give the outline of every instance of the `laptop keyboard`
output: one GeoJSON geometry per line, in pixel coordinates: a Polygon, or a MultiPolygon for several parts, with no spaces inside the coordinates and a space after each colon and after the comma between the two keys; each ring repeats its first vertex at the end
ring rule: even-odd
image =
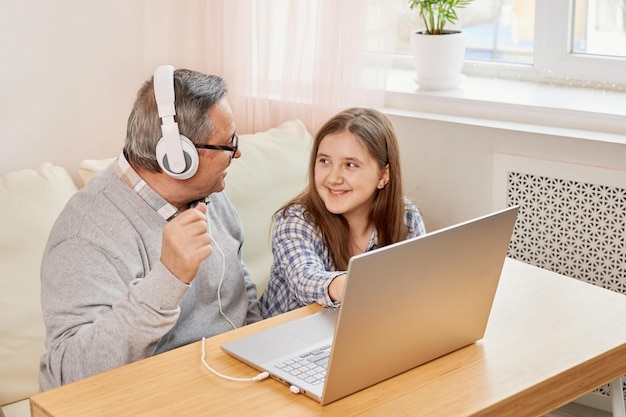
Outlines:
{"type": "Polygon", "coordinates": [[[316,385],[323,383],[326,373],[330,352],[331,345],[327,345],[320,348],[315,349],[309,352],[301,354],[275,365],[280,369],[311,384],[316,385]]]}

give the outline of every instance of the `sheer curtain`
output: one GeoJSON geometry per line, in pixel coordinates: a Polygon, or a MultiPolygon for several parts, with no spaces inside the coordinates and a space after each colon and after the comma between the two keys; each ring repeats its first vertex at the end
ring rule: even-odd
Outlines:
{"type": "Polygon", "coordinates": [[[229,84],[229,98],[236,120],[238,132],[245,133],[265,130],[293,118],[301,119],[312,133],[329,117],[338,111],[351,106],[382,107],[391,57],[383,51],[392,51],[391,43],[395,41],[395,12],[386,0],[208,0],[205,4],[207,42],[206,71],[222,75],[229,84]]]}

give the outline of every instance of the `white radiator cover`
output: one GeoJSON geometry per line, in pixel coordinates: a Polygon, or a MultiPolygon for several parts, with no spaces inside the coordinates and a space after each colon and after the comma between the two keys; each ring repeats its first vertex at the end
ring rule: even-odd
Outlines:
{"type": "MultiPolygon", "coordinates": [[[[519,204],[520,210],[507,255],[515,259],[597,285],[626,295],[626,170],[596,167],[501,154],[495,154],[494,159],[493,182],[493,209],[519,204]]],[[[593,392],[608,397],[608,385],[593,392]]]]}

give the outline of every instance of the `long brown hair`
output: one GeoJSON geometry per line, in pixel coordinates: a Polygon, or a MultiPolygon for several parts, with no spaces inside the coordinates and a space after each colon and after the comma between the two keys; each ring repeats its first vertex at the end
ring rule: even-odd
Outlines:
{"type": "Polygon", "coordinates": [[[329,213],[315,186],[315,164],[319,147],[322,140],[327,135],[346,131],[351,133],[362,142],[382,170],[389,165],[389,181],[384,188],[376,190],[373,205],[369,215],[369,220],[376,228],[378,235],[378,246],[382,247],[406,239],[407,233],[404,221],[404,206],[401,170],[399,158],[399,149],[395,132],[391,123],[386,116],[377,110],[366,108],[350,108],[339,113],[325,123],[318,132],[314,140],[310,157],[307,189],[283,206],[284,209],[294,204],[301,204],[305,209],[305,213],[311,216],[317,225],[331,254],[337,270],[346,270],[351,254],[348,239],[350,227],[343,215],[329,213]]]}

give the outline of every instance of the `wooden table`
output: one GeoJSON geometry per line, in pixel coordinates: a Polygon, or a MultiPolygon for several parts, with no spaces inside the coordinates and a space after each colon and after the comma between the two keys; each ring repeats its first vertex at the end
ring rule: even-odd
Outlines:
{"type": "MultiPolygon", "coordinates": [[[[201,364],[201,343],[195,343],[33,396],[30,400],[32,417],[89,416],[288,416],[396,416],[400,415],[437,416],[540,416],[626,373],[626,296],[616,293],[507,258],[485,337],[474,344],[323,407],[316,402],[301,395],[292,394],[287,387],[272,379],[256,382],[233,382],[215,376],[201,364]]],[[[222,352],[219,347],[222,343],[276,324],[317,311],[320,307],[310,306],[206,340],[207,362],[220,371],[230,376],[248,377],[258,374],[255,370],[222,352]]]]}

